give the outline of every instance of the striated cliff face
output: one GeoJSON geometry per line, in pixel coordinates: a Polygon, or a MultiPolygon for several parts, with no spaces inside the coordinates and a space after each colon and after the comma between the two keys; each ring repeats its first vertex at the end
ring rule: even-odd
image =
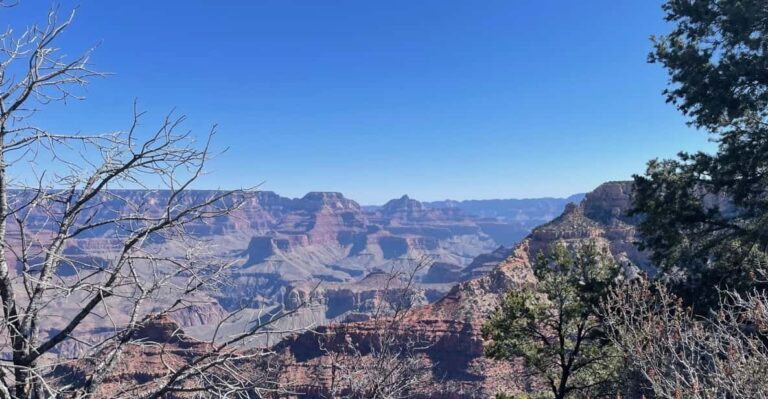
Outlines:
{"type": "MultiPolygon", "coordinates": [[[[138,397],[156,387],[151,381],[161,381],[167,376],[170,369],[178,368],[188,363],[194,358],[208,352],[209,345],[186,337],[184,331],[175,321],[167,317],[161,317],[151,321],[135,332],[135,341],[126,345],[120,356],[119,365],[105,377],[104,381],[92,395],[96,398],[110,398],[117,392],[127,388],[133,388],[132,393],[138,397]]],[[[93,373],[94,368],[98,367],[96,358],[86,358],[73,362],[62,362],[53,369],[52,373],[64,383],[80,383],[93,373]]],[[[190,397],[183,394],[168,394],[163,397],[174,398],[183,398],[190,397]]],[[[106,347],[100,351],[106,354],[112,348],[106,347]]]]}
{"type": "Polygon", "coordinates": [[[322,318],[329,321],[338,322],[359,321],[369,319],[371,314],[377,311],[386,312],[394,308],[409,308],[428,304],[427,291],[418,287],[406,291],[406,283],[400,279],[393,278],[390,273],[380,270],[375,270],[358,281],[346,283],[330,282],[321,285],[299,282],[290,286],[285,295],[286,307],[291,308],[300,301],[292,299],[308,299],[312,294],[315,298],[316,310],[322,311],[322,318]]]}
{"type": "MultiPolygon", "coordinates": [[[[530,388],[531,383],[518,372],[520,366],[488,360],[483,357],[483,342],[480,331],[482,325],[490,316],[507,291],[535,281],[530,268],[532,257],[558,241],[572,247],[592,241],[609,250],[613,257],[629,270],[641,269],[649,270],[647,255],[637,250],[634,244],[637,236],[634,219],[626,216],[631,199],[632,186],[630,182],[612,182],[604,184],[585,196],[579,205],[568,206],[558,218],[537,228],[525,239],[512,249],[501,248],[491,254],[478,257],[466,271],[467,280],[456,285],[442,298],[433,304],[412,309],[398,332],[404,341],[417,331],[424,344],[420,355],[431,368],[432,384],[424,392],[425,396],[435,398],[490,397],[501,389],[508,392],[524,391],[530,388]]],[[[330,354],[319,349],[317,337],[310,332],[287,339],[275,348],[283,355],[286,366],[286,381],[295,381],[299,391],[310,393],[323,392],[327,376],[317,374],[330,354]]],[[[349,342],[364,345],[376,331],[376,325],[373,321],[332,326],[322,332],[340,336],[349,342]]]]}
{"type": "MultiPolygon", "coordinates": [[[[506,372],[512,371],[514,366],[488,363],[483,357],[483,342],[472,324],[455,320],[426,319],[406,323],[395,331],[402,342],[413,342],[421,348],[417,350],[424,367],[429,368],[433,377],[430,383],[416,387],[421,397],[435,398],[486,397],[483,392],[493,392],[503,389],[509,392],[517,392],[516,386],[505,381],[506,376],[499,373],[499,378],[491,377],[481,381],[476,377],[481,374],[491,376],[493,367],[506,372]]],[[[327,397],[332,378],[332,361],[345,362],[365,362],[380,342],[376,339],[381,333],[379,325],[373,321],[320,327],[313,333],[300,334],[287,338],[274,348],[282,357],[284,364],[281,380],[301,397],[314,398],[327,397]],[[354,358],[334,358],[334,354],[344,353],[344,348],[348,348],[351,343],[359,350],[362,357],[354,358]]]]}

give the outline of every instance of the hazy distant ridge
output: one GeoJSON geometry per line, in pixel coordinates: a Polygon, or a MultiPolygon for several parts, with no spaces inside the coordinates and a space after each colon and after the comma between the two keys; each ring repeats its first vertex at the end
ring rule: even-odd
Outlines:
{"type": "Polygon", "coordinates": [[[555,198],[551,197],[520,199],[503,199],[469,200],[460,201],[450,200],[427,202],[422,203],[428,208],[458,208],[465,212],[481,218],[497,218],[512,221],[548,221],[560,214],[568,203],[579,203],[584,197],[585,193],[578,193],[565,198],[555,198]]]}

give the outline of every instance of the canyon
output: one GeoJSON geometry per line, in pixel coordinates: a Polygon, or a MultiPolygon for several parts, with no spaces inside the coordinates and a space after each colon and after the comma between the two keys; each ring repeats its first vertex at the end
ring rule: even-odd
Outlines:
{"type": "MultiPolygon", "coordinates": [[[[378,206],[363,206],[337,192],[311,192],[300,198],[286,198],[267,190],[248,195],[233,213],[187,225],[186,229],[205,243],[213,254],[232,263],[227,283],[220,290],[196,293],[190,304],[172,313],[171,317],[191,338],[210,339],[216,331],[238,331],[282,309],[290,308],[312,294],[314,305],[275,329],[289,329],[334,323],[366,320],[380,303],[380,292],[384,286],[396,293],[398,281],[389,281],[386,276],[394,271],[416,270],[415,283],[419,294],[412,300],[416,306],[431,303],[443,297],[455,283],[473,278],[488,271],[480,260],[488,258],[493,261],[530,232],[531,228],[555,217],[571,201],[581,197],[457,202],[422,203],[405,195],[378,206]],[[244,308],[249,311],[234,316],[229,313],[244,308]]],[[[114,230],[96,228],[70,239],[56,273],[63,278],[74,276],[81,268],[108,265],[119,251],[121,237],[114,230]]],[[[101,205],[92,217],[98,221],[125,214],[157,215],[168,200],[168,191],[111,190],[111,197],[96,199],[101,205]],[[130,204],[142,204],[141,209],[132,209],[130,204]]],[[[55,350],[61,357],[76,357],[81,351],[83,342],[88,342],[109,331],[113,323],[126,323],[128,311],[108,316],[101,314],[87,318],[74,334],[78,340],[61,344],[55,350]]],[[[26,216],[28,233],[32,231],[39,243],[30,253],[42,262],[45,241],[55,228],[43,212],[32,211],[26,216]]],[[[191,189],[174,200],[182,204],[200,203],[217,192],[191,189]]],[[[156,236],[147,245],[147,251],[183,255],[171,242],[156,236]]],[[[77,294],[56,304],[57,311],[63,316],[76,313],[82,300],[77,294]]],[[[14,223],[8,223],[10,247],[19,247],[19,233],[14,223]]],[[[65,318],[58,318],[45,325],[49,333],[63,329],[65,318]]],[[[10,202],[23,203],[29,195],[24,192],[12,192],[10,202]]],[[[273,344],[280,336],[249,344],[260,346],[273,344]]],[[[18,265],[12,273],[23,272],[18,265]]],[[[18,260],[9,255],[11,265],[18,260]]]]}
{"type": "MultiPolygon", "coordinates": [[[[589,193],[577,204],[571,203],[553,220],[538,226],[517,244],[510,248],[502,247],[477,257],[459,270],[442,264],[440,274],[449,272],[457,281],[438,300],[430,302],[425,294],[395,323],[387,325],[395,343],[417,342],[411,349],[426,374],[417,386],[417,397],[437,399],[492,397],[498,393],[529,393],[537,383],[523,372],[522,364],[494,361],[483,357],[484,342],[481,332],[482,325],[491,315],[506,293],[524,285],[536,283],[530,267],[532,258],[558,242],[572,248],[588,243],[595,243],[609,252],[628,274],[643,272],[653,273],[647,254],[637,249],[637,218],[625,215],[631,203],[632,184],[628,182],[608,182],[589,193]]],[[[364,364],[377,355],[375,343],[383,333],[381,319],[349,316],[344,319],[326,313],[325,322],[310,329],[281,335],[261,348],[268,347],[280,369],[276,375],[292,397],[318,398],[327,397],[333,388],[337,363],[344,360],[364,364]],[[356,349],[353,357],[349,358],[349,347],[356,349]]],[[[142,334],[165,343],[181,358],[199,345],[177,321],[165,320],[145,328],[142,334]]],[[[375,298],[364,293],[369,289],[381,289],[384,272],[373,272],[358,280],[356,284],[329,286],[330,291],[346,290],[345,294],[333,294],[348,298],[343,308],[365,310],[375,298]]],[[[121,386],[141,378],[137,367],[130,366],[111,376],[111,387],[121,386]]],[[[157,364],[158,354],[143,347],[128,349],[126,359],[139,359],[144,364],[157,364]]],[[[400,220],[415,220],[417,205],[408,199],[400,199],[407,207],[395,213],[400,220]]],[[[434,210],[422,209],[420,218],[435,221],[434,210]]],[[[306,315],[297,313],[288,317],[298,323],[307,322],[306,315]]],[[[326,293],[320,303],[333,297],[326,293]]],[[[417,286],[423,292],[427,283],[417,286]]],[[[328,306],[321,306],[322,312],[328,312],[328,306]]],[[[259,350],[243,348],[245,352],[259,350]]],[[[381,214],[390,211],[376,210],[381,214]]]]}
{"type": "MultiPolygon", "coordinates": [[[[541,251],[545,251],[557,242],[572,247],[592,242],[607,250],[629,275],[640,272],[653,272],[647,254],[637,249],[637,219],[625,215],[630,206],[632,186],[630,182],[608,182],[589,192],[580,203],[568,205],[559,217],[534,229],[528,236],[513,248],[478,257],[474,263],[473,277],[454,285],[446,295],[434,303],[414,308],[395,328],[401,342],[407,342],[417,336],[420,343],[418,353],[430,371],[420,393],[423,397],[440,399],[490,397],[498,393],[522,393],[530,391],[533,382],[527,378],[520,365],[490,360],[483,356],[482,326],[508,291],[535,281],[531,269],[531,260],[541,251]]],[[[303,333],[286,338],[277,347],[286,365],[285,382],[292,384],[292,390],[308,395],[303,397],[323,397],[328,391],[330,365],[339,353],[335,347],[321,347],[315,333],[303,333]]],[[[321,333],[354,343],[369,343],[378,333],[375,322],[336,324],[320,329],[321,333]]]]}

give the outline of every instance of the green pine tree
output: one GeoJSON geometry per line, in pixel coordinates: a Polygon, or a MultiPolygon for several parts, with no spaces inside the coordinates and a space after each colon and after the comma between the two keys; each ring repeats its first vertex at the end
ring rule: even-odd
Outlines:
{"type": "Polygon", "coordinates": [[[560,399],[577,395],[597,395],[608,387],[614,379],[616,368],[616,355],[606,339],[596,311],[600,301],[617,279],[619,269],[610,255],[592,243],[570,252],[564,245],[552,246],[549,255],[539,254],[533,267],[538,283],[510,291],[492,319],[483,328],[484,338],[491,341],[486,347],[486,356],[499,360],[513,360],[522,358],[529,369],[535,373],[548,388],[548,392],[556,399],[560,399]]]}
{"type": "Polygon", "coordinates": [[[718,145],[717,153],[681,153],[676,160],[651,160],[645,176],[635,176],[636,189],[633,213],[644,215],[640,228],[642,235],[641,248],[652,251],[652,259],[675,283],[676,292],[703,314],[717,305],[718,289],[730,289],[743,292],[762,285],[758,266],[765,263],[768,241],[768,3],[764,0],[668,0],[664,6],[667,20],[675,25],[670,33],[653,39],[655,48],[650,57],[651,62],[659,63],[667,69],[671,84],[665,92],[668,102],[674,103],[682,113],[691,118],[691,124],[710,133],[718,145]]]}

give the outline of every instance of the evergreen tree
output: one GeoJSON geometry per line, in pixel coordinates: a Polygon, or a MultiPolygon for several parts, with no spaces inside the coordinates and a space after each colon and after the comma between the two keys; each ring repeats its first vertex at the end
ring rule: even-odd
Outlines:
{"type": "Polygon", "coordinates": [[[562,245],[553,246],[549,255],[539,254],[533,268],[538,281],[535,285],[510,291],[492,319],[483,327],[483,337],[492,341],[486,347],[486,356],[499,360],[513,360],[522,358],[529,369],[547,384],[549,392],[557,399],[580,395],[598,395],[610,384],[616,371],[614,354],[606,339],[596,311],[600,301],[607,293],[618,275],[618,268],[610,255],[590,243],[572,253],[562,245]]]}
{"type": "Polygon", "coordinates": [[[682,113],[691,118],[691,124],[710,133],[718,145],[717,153],[682,153],[674,160],[650,161],[645,176],[635,176],[636,189],[633,213],[645,215],[640,227],[643,237],[641,248],[652,250],[652,259],[669,276],[675,277],[677,293],[703,313],[716,304],[720,287],[744,291],[759,285],[760,265],[765,264],[768,241],[768,53],[768,3],[764,0],[669,0],[664,6],[666,19],[675,26],[668,35],[653,39],[655,48],[649,59],[664,66],[670,75],[670,86],[665,92],[668,102],[674,103],[682,113]]]}

